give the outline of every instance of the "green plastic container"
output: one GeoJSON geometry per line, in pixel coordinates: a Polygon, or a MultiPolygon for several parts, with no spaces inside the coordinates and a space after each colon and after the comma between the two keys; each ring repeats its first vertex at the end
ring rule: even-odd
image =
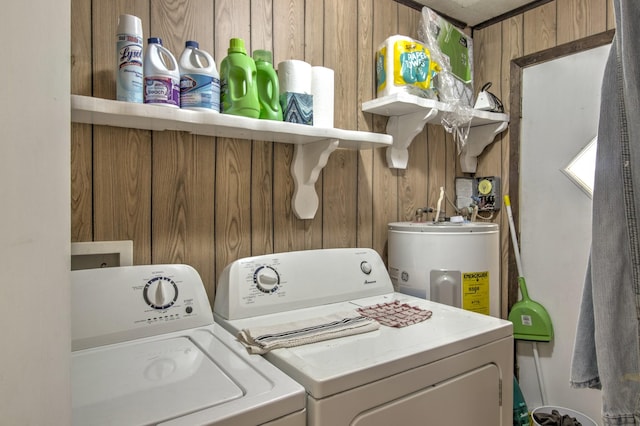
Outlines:
{"type": "Polygon", "coordinates": [[[228,50],[228,55],[222,60],[220,68],[222,112],[226,114],[240,115],[252,118],[258,118],[260,114],[260,106],[258,98],[257,75],[255,63],[253,59],[247,55],[243,40],[238,38],[232,38],[228,50]]]}
{"type": "Polygon", "coordinates": [[[283,120],[283,114],[279,99],[279,82],[278,77],[272,63],[272,55],[270,51],[262,50],[255,50],[253,53],[253,58],[255,62],[257,73],[258,98],[260,106],[260,113],[259,118],[262,119],[281,121],[283,120]]]}

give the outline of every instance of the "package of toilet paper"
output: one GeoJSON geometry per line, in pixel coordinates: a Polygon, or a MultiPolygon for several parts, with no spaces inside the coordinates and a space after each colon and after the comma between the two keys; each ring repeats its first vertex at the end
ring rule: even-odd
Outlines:
{"type": "Polygon", "coordinates": [[[377,96],[381,97],[400,92],[404,92],[424,97],[436,99],[436,95],[433,89],[433,78],[439,71],[439,65],[433,60],[429,51],[421,42],[406,36],[394,35],[385,40],[379,47],[376,53],[377,96]]]}

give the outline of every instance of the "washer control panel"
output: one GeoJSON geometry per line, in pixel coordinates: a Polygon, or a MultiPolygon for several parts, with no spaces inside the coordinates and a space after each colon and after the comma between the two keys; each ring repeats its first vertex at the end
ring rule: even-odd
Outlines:
{"type": "Polygon", "coordinates": [[[378,253],[370,249],[348,248],[344,249],[326,249],[279,253],[240,259],[228,265],[222,273],[217,287],[214,313],[225,319],[237,319],[336,302],[390,293],[394,291],[386,268],[378,253]]]}
{"type": "Polygon", "coordinates": [[[71,271],[72,319],[72,346],[74,350],[114,343],[209,325],[213,323],[211,308],[201,279],[196,270],[187,265],[175,265],[144,265],[71,271]]]}

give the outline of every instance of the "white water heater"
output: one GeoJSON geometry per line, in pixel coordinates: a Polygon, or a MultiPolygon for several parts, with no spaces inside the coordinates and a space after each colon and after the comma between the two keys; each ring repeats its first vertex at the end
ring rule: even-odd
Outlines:
{"type": "Polygon", "coordinates": [[[398,222],[389,224],[388,237],[388,266],[390,277],[397,291],[430,300],[493,316],[500,317],[500,287],[499,232],[498,225],[493,223],[456,223],[398,222]]]}

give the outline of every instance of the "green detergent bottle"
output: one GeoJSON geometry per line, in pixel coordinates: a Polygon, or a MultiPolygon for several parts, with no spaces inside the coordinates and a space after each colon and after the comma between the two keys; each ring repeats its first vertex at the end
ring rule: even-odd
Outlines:
{"type": "Polygon", "coordinates": [[[283,115],[279,100],[279,82],[278,77],[272,64],[272,52],[265,50],[254,50],[253,57],[256,65],[257,73],[258,97],[260,105],[260,119],[283,121],[283,115]]]}
{"type": "Polygon", "coordinates": [[[254,118],[258,118],[260,114],[260,105],[258,99],[257,72],[254,60],[248,56],[242,39],[236,38],[231,38],[228,50],[228,55],[222,61],[220,67],[222,112],[226,114],[239,115],[254,118]]]}

